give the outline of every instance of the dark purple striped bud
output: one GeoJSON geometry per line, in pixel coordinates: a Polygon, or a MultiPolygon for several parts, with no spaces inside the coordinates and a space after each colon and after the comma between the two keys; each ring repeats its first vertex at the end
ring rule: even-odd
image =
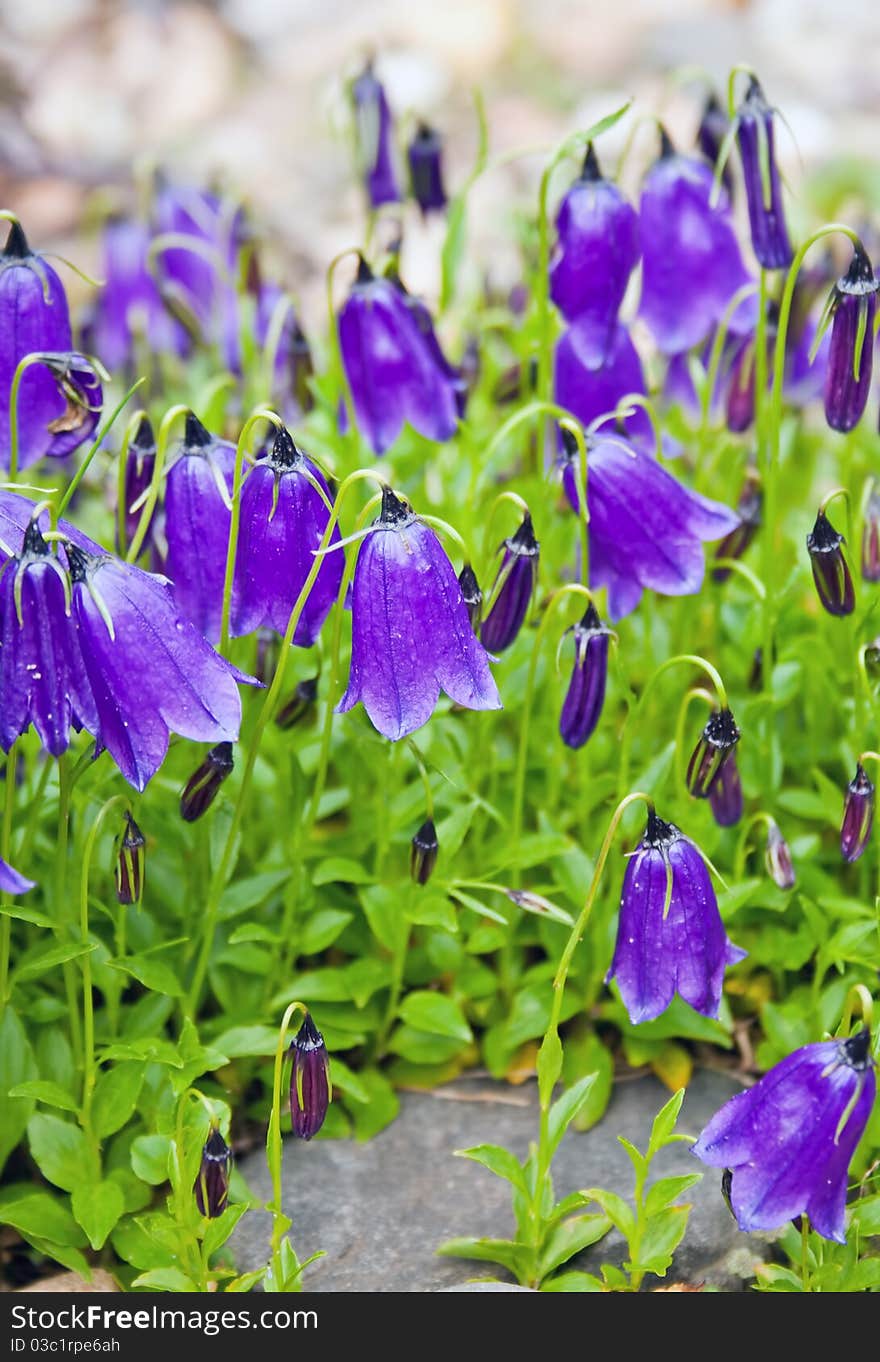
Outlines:
{"type": "Polygon", "coordinates": [[[831,428],[843,432],[853,429],[865,411],[871,380],[876,296],[878,285],[870,260],[860,242],[855,242],[849,270],[834,285],[828,305],[833,320],[824,390],[825,418],[831,428]]]}
{"type": "Polygon", "coordinates": [[[709,793],[709,803],[716,823],[722,827],[733,826],[741,820],[744,806],[742,786],[735,751],[722,764],[720,771],[709,793]]]}
{"type": "Polygon", "coordinates": [[[729,707],[715,711],[710,715],[688,765],[686,781],[689,792],[696,798],[708,798],[725,764],[732,756],[740,737],[740,733],[729,707]]]}
{"type": "Polygon", "coordinates": [[[443,211],[447,202],[443,179],[442,154],[443,146],[440,133],[421,122],[407,150],[411,193],[424,216],[432,211],[443,211]]]}
{"type": "Polygon", "coordinates": [[[116,893],[118,902],[123,905],[127,905],[140,903],[142,897],[144,882],[146,839],[129,811],[125,811],[126,826],[119,841],[119,845],[115,868],[116,893]]]}
{"type": "MultiPolygon", "coordinates": [[[[152,425],[147,415],[143,414],[127,450],[124,476],[125,524],[126,547],[131,544],[139,527],[143,506],[141,502],[152,482],[156,458],[156,443],[152,425]]],[[[143,545],[148,543],[150,526],[148,525],[143,545]]],[[[117,536],[117,549],[121,547],[117,536]]]]}
{"type": "MultiPolygon", "coordinates": [[[[754,470],[749,469],[737,505],[737,513],[740,519],[739,525],[726,536],[718,545],[715,555],[716,559],[738,559],[743,556],[761,525],[763,502],[763,494],[759,478],[754,470]]],[[[714,581],[724,582],[730,575],[730,568],[718,567],[713,572],[714,581]]]]}
{"type": "Polygon", "coordinates": [[[438,857],[439,847],[435,825],[432,819],[428,817],[411,839],[410,866],[411,876],[414,882],[424,886],[432,875],[438,857]]]}
{"type": "Polygon", "coordinates": [[[228,1200],[229,1182],[232,1163],[232,1152],[218,1129],[213,1127],[204,1146],[199,1171],[193,1189],[197,1207],[201,1215],[212,1219],[220,1216],[226,1208],[228,1200]]]}
{"type": "Polygon", "coordinates": [[[306,678],[298,683],[290,699],[281,707],[276,716],[275,723],[282,731],[316,718],[316,703],[319,678],[306,678]]]}
{"type": "Polygon", "coordinates": [[[204,760],[191,777],[181,795],[180,804],[181,817],[188,822],[195,822],[210,808],[222,784],[234,769],[234,764],[232,743],[227,741],[218,744],[208,752],[204,760]]]}
{"type": "Polygon", "coordinates": [[[841,830],[841,853],[846,862],[854,862],[859,859],[865,850],[871,833],[874,814],[875,788],[861,764],[857,763],[856,774],[847,787],[841,830]]]}
{"type": "Polygon", "coordinates": [[[504,651],[514,642],[526,617],[536,585],[539,561],[539,544],[535,537],[530,513],[526,511],[520,526],[514,535],[503,542],[504,556],[493,590],[493,604],[481,626],[480,637],[486,651],[495,654],[504,651]]]}
{"type": "Polygon", "coordinates": [[[855,595],[851,574],[842,547],[844,539],[832,526],[824,511],[820,509],[811,533],[807,537],[806,541],[814,581],[819,598],[826,611],[832,615],[839,617],[851,614],[855,607],[855,595]]]}
{"type": "Polygon", "coordinates": [[[594,605],[590,602],[582,619],[568,632],[574,634],[575,650],[574,667],[562,708],[560,719],[560,734],[566,745],[576,749],[582,747],[593,733],[600,718],[605,698],[610,631],[603,625],[594,605]]]}
{"type": "Polygon", "coordinates": [[[476,576],[470,564],[465,564],[460,573],[458,579],[472,628],[476,633],[479,628],[482,611],[483,596],[476,576]]]}
{"type": "Polygon", "coordinates": [[[753,250],[760,264],[767,269],[777,269],[789,266],[793,254],[788,234],[783,207],[781,182],[775,158],[774,135],[774,112],[767,102],[760,83],[752,77],[745,97],[737,112],[737,134],[747,198],[753,250]]]}
{"type": "Polygon", "coordinates": [[[771,819],[767,825],[767,839],[765,855],[765,864],[768,875],[780,889],[788,890],[794,887],[796,880],[790,849],[775,821],[771,819]]]}
{"type": "Polygon", "coordinates": [[[880,491],[873,487],[865,509],[862,539],[862,551],[861,570],[863,580],[874,583],[880,581],[880,491]]]}
{"type": "Polygon", "coordinates": [[[289,1053],[292,1061],[289,1096],[292,1132],[296,1137],[309,1140],[318,1132],[323,1124],[330,1100],[329,1062],[323,1037],[314,1024],[311,1015],[307,1012],[300,1028],[290,1047],[289,1053]]]}

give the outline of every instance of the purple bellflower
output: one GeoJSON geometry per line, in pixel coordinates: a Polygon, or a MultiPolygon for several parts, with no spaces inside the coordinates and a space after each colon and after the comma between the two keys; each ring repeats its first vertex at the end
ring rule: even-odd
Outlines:
{"type": "MultiPolygon", "coordinates": [[[[705,567],[703,542],[719,539],[733,531],[739,522],[730,509],[684,488],[656,459],[616,437],[606,436],[589,439],[587,496],[590,515],[590,588],[608,587],[609,615],[614,622],[635,609],[645,587],[666,595],[692,595],[701,589],[705,567]]],[[[563,484],[570,504],[577,512],[579,500],[572,446],[565,446],[563,484]]]]}
{"type": "Polygon", "coordinates": [[[356,122],[357,146],[360,168],[370,205],[374,210],[384,204],[400,202],[402,198],[399,185],[395,161],[393,117],[382,85],[375,75],[369,62],[363,71],[352,84],[351,90],[356,122]]]}
{"type": "Polygon", "coordinates": [[[502,707],[484,648],[474,634],[457,576],[435,532],[416,518],[409,506],[387,487],[383,489],[382,512],[361,544],[356,563],[352,594],[352,652],[349,685],[336,710],[345,713],[361,700],[373,725],[391,741],[402,738],[428,722],[442,689],[459,705],[473,709],[496,709],[502,707]]]}
{"type": "Polygon", "coordinates": [[[424,216],[433,211],[441,211],[446,207],[447,199],[443,181],[443,143],[439,133],[424,123],[420,123],[407,149],[411,194],[424,216]]]}
{"type": "Polygon", "coordinates": [[[328,1054],[321,1034],[308,1011],[289,1049],[292,1064],[291,1068],[289,1097],[292,1133],[298,1138],[309,1140],[317,1134],[324,1122],[331,1097],[328,1054]]]}
{"type": "Polygon", "coordinates": [[[560,715],[560,735],[567,746],[576,749],[584,745],[595,730],[601,716],[605,695],[607,677],[608,651],[611,633],[602,623],[591,600],[582,619],[568,631],[574,635],[575,653],[574,667],[560,715]]]}
{"type": "Polygon", "coordinates": [[[35,882],[28,879],[4,860],[0,859],[0,891],[12,895],[16,895],[24,893],[35,887],[35,882]]]}
{"type": "Polygon", "coordinates": [[[139,345],[143,346],[146,354],[167,353],[184,355],[188,347],[186,332],[165,306],[157,284],[147,265],[151,233],[147,224],[115,215],[107,220],[104,229],[102,247],[102,274],[105,281],[88,327],[89,345],[112,371],[131,369],[135,364],[139,345]]]}
{"type": "Polygon", "coordinates": [[[562,200],[556,219],[558,243],[550,269],[550,291],[553,301],[569,322],[587,314],[612,340],[614,326],[632,272],[641,255],[637,214],[614,184],[602,177],[593,147],[589,143],[580,176],[562,200]]]}
{"type": "Polygon", "coordinates": [[[340,312],[338,322],[340,347],[358,426],[376,454],[383,454],[391,447],[407,421],[424,437],[440,442],[450,439],[457,428],[459,412],[457,381],[438,360],[436,352],[422,330],[408,298],[392,280],[375,277],[362,259],[356,281],[340,312]]]}
{"type": "MultiPolygon", "coordinates": [[[[554,396],[557,403],[572,413],[587,428],[606,415],[609,423],[613,421],[613,413],[623,398],[633,393],[646,394],[647,389],[640,359],[626,328],[619,320],[612,325],[610,336],[607,324],[597,320],[588,313],[570,325],[557,342],[554,359],[554,396]]],[[[635,407],[632,414],[623,419],[622,426],[628,437],[653,449],[653,433],[649,417],[641,407],[635,407]]]]}
{"type": "Polygon", "coordinates": [[[425,303],[406,289],[395,267],[386,272],[386,276],[395,286],[403,298],[411,314],[431,356],[440,371],[452,384],[458,416],[464,417],[468,396],[468,380],[462,366],[457,367],[451,364],[444,353],[436,334],[433,319],[425,303]]]}
{"type": "MultiPolygon", "coordinates": [[[[246,635],[263,626],[284,635],[293,606],[314,564],[314,556],[328,525],[331,494],[322,473],[297,447],[285,427],[277,429],[270,455],[256,463],[243,485],[231,612],[232,636],[246,635]]],[[[345,563],[341,552],[327,552],[301,614],[293,640],[297,646],[312,647],[339,592],[345,563]]],[[[336,526],[330,544],[339,544],[340,536],[336,526]]]]}
{"type": "Polygon", "coordinates": [[[47,423],[47,431],[52,437],[44,452],[47,457],[62,458],[73,452],[92,435],[98,423],[103,405],[102,379],[109,377],[97,362],[78,352],[42,353],[42,364],[52,377],[59,397],[63,403],[63,410],[47,423]]]}
{"type": "Polygon", "coordinates": [[[727,1180],[730,1208],[743,1231],[770,1231],[805,1213],[816,1231],[825,1238],[845,1244],[845,1210],[849,1165],[872,1110],[876,1092],[876,1080],[870,1052],[870,1034],[867,1027],[852,1037],[809,1044],[796,1050],[762,1077],[755,1086],[732,1097],[710,1121],[691,1150],[705,1164],[730,1170],[727,1180]]]}
{"type": "Polygon", "coordinates": [[[645,835],[629,859],[623,883],[617,941],[608,980],[615,977],[630,1020],[635,1024],[655,1019],[667,1008],[676,992],[699,1013],[712,1018],[718,1017],[725,969],[743,959],[746,953],[732,944],[726,935],[707,867],[696,845],[673,825],[662,822],[650,808],[645,835]]]}
{"type": "MultiPolygon", "coordinates": [[[[156,447],[154,431],[148,416],[143,413],[127,449],[124,477],[124,510],[126,545],[130,545],[135,537],[140,521],[143,508],[139,503],[152,483],[156,459],[156,447]]],[[[144,543],[148,542],[151,527],[149,525],[144,543]]]]}
{"type": "Polygon", "coordinates": [[[860,242],[855,242],[849,268],[833,287],[828,305],[832,320],[831,338],[825,379],[824,398],[826,420],[832,429],[843,432],[853,429],[864,412],[869,393],[872,372],[874,328],[878,285],[871,262],[860,242]]]}
{"type": "MultiPolygon", "coordinates": [[[[727,308],[734,294],[751,280],[742,259],[726,191],[722,189],[717,202],[713,202],[713,172],[703,161],[675,153],[664,133],[661,155],[645,177],[640,204],[643,269],[642,293],[639,310],[662,352],[670,356],[690,349],[707,339],[727,308]]],[[[736,310],[727,325],[734,334],[754,327],[756,302],[748,297],[736,310]]]]}
{"type": "Polygon", "coordinates": [[[746,192],[753,250],[760,265],[769,270],[788,267],[793,255],[785,219],[780,178],[775,156],[773,110],[767,103],[760,83],[752,76],[745,98],[736,113],[737,135],[746,192]]]}
{"type": "Polygon", "coordinates": [[[233,445],[210,434],[191,411],[187,415],[184,439],[178,451],[179,456],[167,476],[165,500],[167,552],[167,568],[181,612],[190,619],[209,641],[216,643],[221,635],[223,593],[231,518],[231,496],[234,478],[235,450],[233,445]]]}
{"type": "Polygon", "coordinates": [[[712,711],[689,762],[686,779],[688,790],[694,798],[708,798],[726,763],[734,757],[735,748],[740,738],[740,733],[729,707],[712,711]]]}
{"type": "Polygon", "coordinates": [[[492,654],[503,652],[514,642],[524,622],[536,588],[539,563],[539,544],[535,537],[531,516],[527,510],[515,534],[503,541],[503,556],[491,597],[492,604],[480,627],[480,638],[484,647],[492,654]]]}
{"type": "Polygon", "coordinates": [[[880,582],[880,490],[873,485],[865,507],[862,540],[861,570],[863,580],[873,583],[880,582]]]}
{"type": "Polygon", "coordinates": [[[839,617],[850,615],[855,608],[855,593],[850,569],[843,551],[844,538],[833,528],[824,511],[820,508],[812,531],[807,536],[806,541],[815,587],[821,603],[829,614],[839,617]]]}
{"type": "Polygon", "coordinates": [[[713,816],[717,824],[721,827],[733,826],[739,822],[742,816],[744,807],[744,797],[735,751],[729,758],[724,762],[718,775],[712,786],[708,797],[713,816]]]}
{"type": "Polygon", "coordinates": [[[875,787],[859,761],[853,780],[848,785],[845,798],[840,837],[841,854],[846,861],[852,863],[860,858],[868,845],[872,830],[875,807],[875,787]]]}
{"type": "MultiPolygon", "coordinates": [[[[697,132],[697,141],[701,151],[712,168],[715,172],[721,150],[730,127],[729,118],[713,90],[708,95],[704,104],[697,132]]],[[[722,182],[732,198],[733,178],[728,163],[722,171],[722,182]]]]}
{"type": "Polygon", "coordinates": [[[198,1211],[205,1218],[216,1218],[222,1215],[228,1203],[229,1182],[232,1163],[232,1150],[226,1143],[219,1129],[214,1127],[211,1131],[203,1148],[199,1170],[193,1190],[198,1211]]]}

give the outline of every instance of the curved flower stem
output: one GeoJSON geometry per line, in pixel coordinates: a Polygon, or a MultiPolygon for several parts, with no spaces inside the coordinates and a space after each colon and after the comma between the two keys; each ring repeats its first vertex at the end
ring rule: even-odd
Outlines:
{"type": "MultiPolygon", "coordinates": [[[[654,404],[644,393],[632,392],[622,397],[609,415],[622,421],[634,414],[634,408],[643,409],[651,424],[654,441],[654,455],[659,463],[663,455],[662,437],[662,426],[654,404]]],[[[602,415],[589,424],[591,432],[601,426],[608,419],[606,415],[602,415]]]]}
{"type": "Polygon", "coordinates": [[[278,298],[271,315],[263,348],[265,403],[271,403],[274,386],[278,350],[288,317],[295,314],[294,300],[286,293],[278,298]]]}
{"type": "Polygon", "coordinates": [[[14,483],[18,475],[19,449],[19,416],[18,407],[20,386],[26,370],[34,364],[43,362],[43,355],[39,352],[33,352],[24,356],[19,362],[15,370],[10,388],[9,405],[9,481],[14,483]]]}
{"type": "Polygon", "coordinates": [[[853,521],[851,496],[849,490],[843,487],[837,487],[827,494],[821,501],[818,509],[821,514],[826,514],[829,506],[835,499],[843,499],[846,505],[847,529],[847,538],[852,539],[852,525],[853,521]]]}
{"type": "Polygon", "coordinates": [[[564,417],[559,420],[560,427],[570,433],[576,442],[578,453],[577,467],[575,473],[582,537],[581,536],[582,554],[581,577],[584,583],[589,583],[589,559],[590,537],[589,531],[590,519],[588,497],[588,457],[586,441],[583,428],[579,422],[569,417],[564,417]]]}
{"type": "Polygon", "coordinates": [[[142,419],[148,414],[141,407],[130,416],[123,433],[117,465],[117,491],[116,532],[119,557],[125,558],[127,546],[127,529],[126,522],[129,508],[126,504],[126,469],[128,452],[131,442],[140,426],[142,419]]]}
{"type": "Polygon", "coordinates": [[[846,997],[841,1022],[836,1034],[846,1039],[850,1033],[853,1017],[857,1010],[860,1014],[863,1025],[871,1031],[873,1024],[874,999],[872,995],[866,986],[862,984],[857,984],[850,987],[846,997]]]}
{"type": "Polygon", "coordinates": [[[684,732],[688,714],[691,704],[695,699],[699,699],[708,704],[710,709],[714,708],[715,700],[711,693],[699,686],[686,691],[679,706],[675,729],[675,763],[676,779],[681,786],[686,783],[684,744],[684,732]]]}
{"type": "MultiPolygon", "coordinates": [[[[17,740],[12,744],[6,757],[5,774],[5,794],[2,823],[0,827],[0,856],[5,862],[9,863],[16,788],[15,780],[18,745],[17,740]]],[[[11,917],[4,911],[0,915],[0,1018],[2,1018],[8,999],[8,990],[11,938],[11,917]]],[[[12,894],[5,892],[0,897],[0,908],[5,909],[10,907],[12,900],[12,894]]]]}
{"type": "Polygon", "coordinates": [[[406,737],[406,744],[412,753],[419,771],[425,793],[426,809],[427,818],[434,819],[434,799],[426,764],[419,747],[411,737],[406,737]]]}
{"type": "Polygon", "coordinates": [[[744,301],[756,292],[756,287],[752,282],[740,287],[733,295],[725,308],[713,337],[708,363],[700,397],[700,420],[699,445],[701,452],[706,448],[711,420],[712,401],[718,382],[718,377],[726,343],[730,332],[730,324],[734,315],[744,301]]]}
{"type": "Polygon", "coordinates": [[[746,822],[740,833],[734,855],[733,870],[733,882],[738,883],[744,878],[749,839],[754,828],[762,822],[769,828],[774,822],[770,815],[763,811],[759,811],[751,816],[746,822]]]}
{"type": "Polygon", "coordinates": [[[268,1208],[274,1218],[271,1241],[273,1257],[279,1251],[284,1232],[290,1228],[290,1221],[283,1213],[281,1204],[282,1188],[281,1090],[287,1037],[293,1015],[299,1012],[307,1016],[307,1009],[303,1003],[295,1000],[287,1007],[280,1026],[273,1070],[273,1098],[267,1133],[267,1161],[272,1183],[273,1196],[268,1208]]]}
{"type": "Polygon", "coordinates": [[[137,528],[128,549],[125,561],[135,564],[140,553],[159,498],[159,492],[162,482],[171,428],[176,418],[188,415],[189,409],[185,404],[176,404],[166,413],[161,422],[156,441],[156,458],[153,475],[148,493],[142,509],[137,528]]]}
{"type": "Polygon", "coordinates": [[[537,415],[551,416],[558,418],[573,416],[567,409],[549,400],[535,400],[523,407],[508,418],[496,432],[485,451],[483,458],[483,467],[488,467],[494,454],[504,440],[521,425],[537,415]]]}
{"type": "Polygon", "coordinates": [[[56,516],[61,517],[74,495],[92,461],[121,412],[135,392],[146,382],[146,377],[141,377],[131,386],[116,406],[107,420],[99,429],[96,437],[58,504],[56,516]]]}
{"type": "Polygon", "coordinates": [[[357,469],[345,478],[339,488],[335,502],[311,568],[292,608],[281,646],[279,659],[273,679],[265,695],[248,748],[237,799],[224,846],[209,886],[203,920],[199,952],[185,1007],[185,1014],[191,1018],[195,1016],[210,956],[220,899],[225,885],[239,831],[262,738],[275,710],[282,688],[296,628],[323,561],[323,555],[330,542],[339,517],[340,508],[348,492],[358,481],[366,479],[381,482],[377,474],[371,469],[357,469]]]}
{"type": "Polygon", "coordinates": [[[245,422],[237,442],[234,469],[230,522],[224,578],[221,633],[219,650],[224,656],[228,651],[232,592],[240,521],[241,497],[245,457],[251,432],[260,422],[269,422],[278,428],[282,426],[281,417],[266,409],[257,409],[245,422]]]}
{"type": "Polygon", "coordinates": [[[619,778],[619,790],[625,787],[628,780],[630,755],[632,743],[634,723],[642,717],[648,699],[661,676],[672,667],[681,664],[702,669],[711,680],[715,690],[719,708],[724,709],[728,708],[727,693],[719,673],[708,661],[699,655],[681,654],[666,660],[651,675],[634,709],[628,715],[622,736],[619,778]]]}
{"type": "Polygon", "coordinates": [[[766,591],[764,585],[752,570],[739,559],[723,558],[716,558],[713,563],[713,569],[722,569],[734,573],[748,582],[759,601],[763,602],[766,596],[766,591]]]}

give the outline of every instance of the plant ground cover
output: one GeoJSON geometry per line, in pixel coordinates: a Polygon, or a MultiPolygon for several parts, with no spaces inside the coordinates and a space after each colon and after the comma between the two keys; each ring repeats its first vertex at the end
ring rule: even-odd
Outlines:
{"type": "Polygon", "coordinates": [[[744,1229],[780,1230],[778,1261],[761,1275],[765,1290],[874,1290],[880,1281],[871,1014],[880,956],[871,774],[878,744],[874,582],[880,577],[871,373],[875,326],[872,238],[832,225],[790,248],[773,158],[774,117],[748,72],[733,73],[730,108],[705,124],[701,151],[672,148],[664,134],[635,206],[614,186],[601,140],[629,109],[573,134],[547,163],[537,204],[523,206],[522,290],[488,298],[468,267],[468,191],[493,168],[487,127],[471,177],[446,204],[436,142],[423,130],[409,149],[412,185],[423,211],[445,215],[441,296],[431,310],[399,280],[399,234],[416,226],[396,161],[393,115],[369,68],[351,90],[361,176],[370,201],[363,242],[328,265],[329,329],[305,340],[288,294],[260,273],[259,229],[232,199],[155,177],[146,212],[104,226],[105,283],[72,333],[55,264],[32,251],[13,210],[0,275],[3,453],[9,476],[0,497],[0,738],[7,753],[2,824],[0,1219],[21,1237],[16,1270],[103,1265],[129,1290],[298,1290],[309,1281],[281,1203],[280,1146],[290,1108],[294,1136],[370,1138],[396,1117],[400,1086],[432,1087],[478,1065],[498,1079],[537,1074],[542,1116],[526,1161],[493,1144],[466,1153],[512,1187],[515,1239],[443,1245],[545,1290],[634,1290],[666,1272],[687,1225],[687,1189],[703,1172],[651,1181],[652,1158],[670,1142],[696,1055],[710,1047],[759,1083],[707,1127],[696,1146],[744,1229]],[[586,1188],[555,1203],[550,1165],[568,1125],[596,1123],[622,1066],[650,1066],[674,1093],[632,1158],[633,1187],[586,1188]],[[269,1263],[240,1277],[224,1245],[251,1198],[228,1153],[255,1143],[267,1128],[274,1229],[269,1263]],[[628,1242],[628,1260],[596,1277],[565,1265],[614,1226],[628,1242]]]}

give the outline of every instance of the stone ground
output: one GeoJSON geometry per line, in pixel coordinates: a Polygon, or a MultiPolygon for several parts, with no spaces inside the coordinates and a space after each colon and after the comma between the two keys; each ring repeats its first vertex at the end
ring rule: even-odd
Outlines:
{"type": "MultiPolygon", "coordinates": [[[[536,1085],[515,1088],[481,1079],[464,1079],[431,1093],[404,1093],[399,1119],[367,1144],[349,1140],[285,1141],[283,1171],[284,1209],[294,1222],[294,1241],[301,1260],[321,1248],[327,1255],[307,1270],[306,1290],[318,1292],[430,1292],[461,1289],[469,1280],[494,1277],[510,1282],[509,1274],[488,1264],[436,1256],[436,1248],[446,1239],[463,1236],[512,1237],[513,1223],[508,1185],[480,1166],[454,1156],[453,1150],[483,1143],[503,1144],[522,1159],[537,1132],[538,1114],[536,1085]]],[[[670,1095],[654,1077],[619,1082],[604,1119],[589,1133],[567,1132],[553,1166],[557,1197],[592,1185],[626,1194],[632,1185],[632,1168],[617,1135],[645,1147],[653,1117],[670,1095]]],[[[726,1290],[743,1290],[767,1246],[738,1232],[720,1194],[720,1173],[713,1169],[683,1198],[693,1204],[688,1230],[665,1283],[700,1282],[726,1290]]],[[[694,1136],[739,1086],[729,1076],[699,1070],[688,1090],[678,1128],[694,1136]]],[[[268,1258],[270,1216],[252,1211],[233,1236],[232,1247],[240,1270],[252,1270],[268,1258]]],[[[657,1175],[692,1172],[701,1167],[682,1143],[661,1152],[654,1165],[657,1175]]],[[[575,1265],[596,1272],[602,1260],[621,1262],[624,1242],[614,1233],[582,1255],[575,1265]]],[[[256,1154],[241,1160],[240,1170],[257,1197],[269,1198],[271,1191],[264,1156],[256,1154]]]]}

